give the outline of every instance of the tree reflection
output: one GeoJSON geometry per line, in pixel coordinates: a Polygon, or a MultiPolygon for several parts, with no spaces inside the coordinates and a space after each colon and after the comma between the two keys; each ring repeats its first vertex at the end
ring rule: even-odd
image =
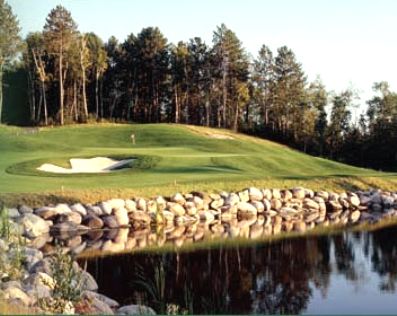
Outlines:
{"type": "Polygon", "coordinates": [[[96,261],[89,261],[88,270],[97,278],[101,291],[125,304],[130,303],[143,303],[155,308],[157,312],[164,313],[168,304],[173,304],[190,313],[201,314],[240,314],[253,313],[276,314],[296,314],[305,312],[315,291],[319,291],[325,299],[331,284],[331,276],[336,273],[343,276],[349,282],[357,282],[366,276],[360,272],[362,260],[371,260],[372,269],[382,277],[381,290],[395,291],[397,272],[397,228],[391,228],[369,233],[345,233],[337,235],[289,239],[250,247],[230,247],[196,251],[188,253],[146,254],[123,255],[103,258],[96,261]],[[361,258],[359,252],[365,254],[361,258]]]}

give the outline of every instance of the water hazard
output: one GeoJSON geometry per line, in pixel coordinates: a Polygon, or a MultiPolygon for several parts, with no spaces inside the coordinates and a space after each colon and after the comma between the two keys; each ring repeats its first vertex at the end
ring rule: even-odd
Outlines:
{"type": "MultiPolygon", "coordinates": [[[[397,227],[393,226],[372,232],[347,232],[331,235],[301,237],[245,246],[218,246],[203,250],[137,253],[100,257],[87,260],[87,269],[97,280],[100,292],[117,300],[122,304],[138,303],[150,306],[158,313],[170,312],[204,314],[236,314],[257,313],[276,314],[280,313],[347,314],[397,314],[397,227]]],[[[81,259],[81,264],[85,264],[86,259],[81,259]]]]}

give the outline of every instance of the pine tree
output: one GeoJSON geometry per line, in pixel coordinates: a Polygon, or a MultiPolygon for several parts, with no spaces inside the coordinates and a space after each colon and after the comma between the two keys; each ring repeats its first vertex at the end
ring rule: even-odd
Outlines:
{"type": "Polygon", "coordinates": [[[21,40],[19,35],[20,29],[18,21],[16,17],[13,13],[11,8],[4,0],[0,0],[0,124],[2,121],[3,95],[3,75],[4,67],[11,62],[16,55],[20,49],[21,40]]]}
{"type": "Polygon", "coordinates": [[[48,52],[56,58],[58,62],[58,69],[57,67],[58,74],[59,96],[59,106],[60,124],[64,125],[64,83],[66,74],[64,72],[64,58],[73,41],[76,40],[77,30],[77,25],[73,20],[69,11],[59,5],[51,11],[46,19],[46,23],[43,32],[48,52]]]}

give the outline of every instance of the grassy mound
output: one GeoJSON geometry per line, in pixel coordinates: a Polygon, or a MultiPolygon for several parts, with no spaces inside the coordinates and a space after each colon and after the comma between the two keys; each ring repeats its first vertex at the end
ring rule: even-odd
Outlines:
{"type": "Polygon", "coordinates": [[[135,194],[141,195],[166,194],[176,190],[181,191],[199,189],[235,189],[254,184],[268,187],[277,186],[291,186],[300,184],[314,188],[323,184],[325,189],[340,188],[351,186],[374,186],[390,188],[397,186],[395,175],[354,167],[320,158],[313,157],[272,142],[224,130],[169,124],[94,124],[92,125],[74,125],[55,128],[27,129],[0,125],[0,198],[7,201],[13,197],[21,198],[20,193],[45,196],[60,196],[86,200],[103,198],[109,194],[120,196],[135,194]],[[116,158],[137,157],[138,161],[134,168],[114,173],[85,175],[79,174],[58,175],[41,172],[35,169],[42,163],[54,163],[67,167],[69,158],[95,157],[96,156],[116,158]],[[135,133],[136,145],[132,144],[130,138],[131,133],[135,133]]]}

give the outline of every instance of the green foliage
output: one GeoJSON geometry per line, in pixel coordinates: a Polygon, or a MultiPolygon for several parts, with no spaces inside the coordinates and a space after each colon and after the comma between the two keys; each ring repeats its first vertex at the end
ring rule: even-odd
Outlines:
{"type": "Polygon", "coordinates": [[[73,303],[78,302],[81,298],[82,287],[81,285],[82,279],[81,272],[77,270],[74,266],[74,258],[70,254],[64,253],[63,248],[58,245],[55,252],[51,258],[51,269],[53,274],[53,278],[55,282],[52,298],[59,302],[69,301],[73,303]]]}
{"type": "Polygon", "coordinates": [[[11,239],[10,238],[10,227],[8,211],[5,207],[0,204],[0,238],[7,240],[11,239]]]}

